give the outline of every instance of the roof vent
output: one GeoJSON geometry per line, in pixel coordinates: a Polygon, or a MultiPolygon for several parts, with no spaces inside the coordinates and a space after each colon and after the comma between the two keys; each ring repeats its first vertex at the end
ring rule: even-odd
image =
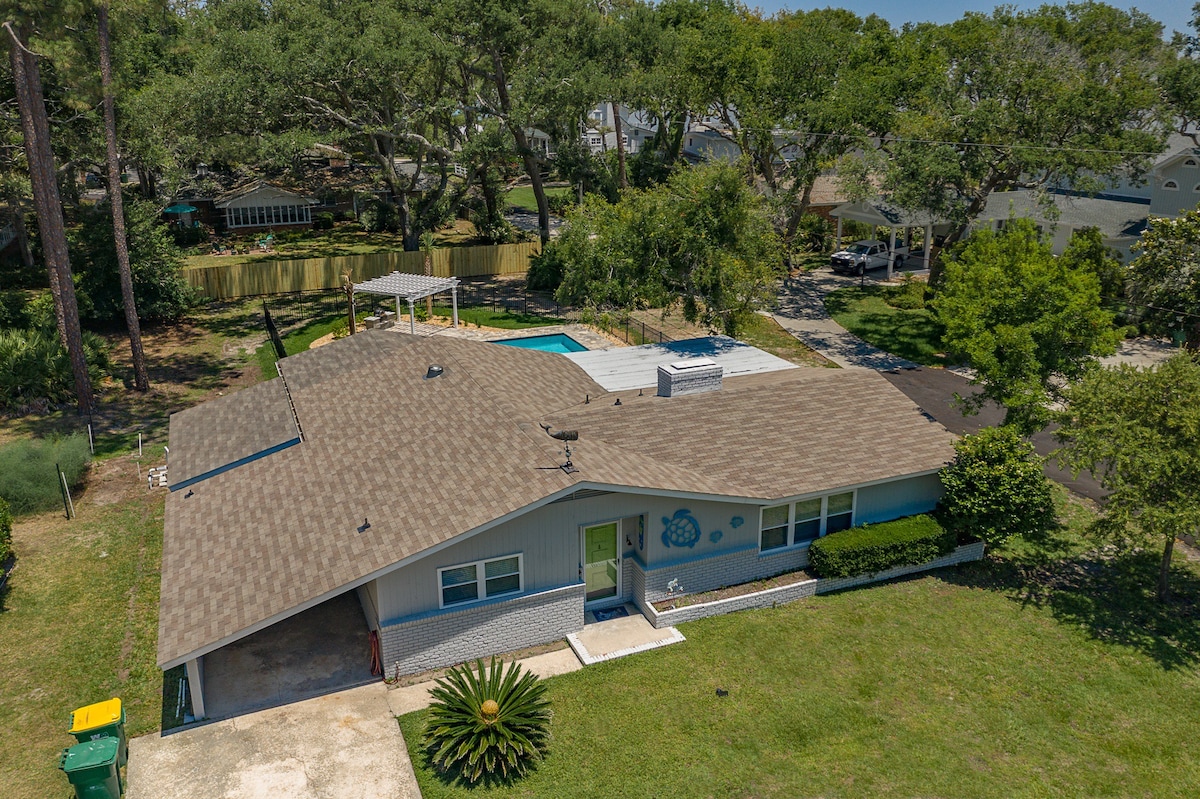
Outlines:
{"type": "Polygon", "coordinates": [[[721,389],[723,369],[720,365],[708,358],[696,358],[659,366],[657,370],[658,386],[658,395],[666,397],[715,391],[721,389]]]}
{"type": "Polygon", "coordinates": [[[431,364],[428,369],[424,379],[432,379],[440,376],[445,372],[442,366],[435,364],[431,364]]]}

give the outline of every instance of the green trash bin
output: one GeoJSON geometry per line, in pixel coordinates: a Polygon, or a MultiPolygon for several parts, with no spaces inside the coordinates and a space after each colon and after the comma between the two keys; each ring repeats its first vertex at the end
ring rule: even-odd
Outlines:
{"type": "Polygon", "coordinates": [[[118,766],[126,765],[128,758],[128,748],[125,730],[126,717],[120,698],[113,698],[108,700],[79,708],[72,712],[72,725],[69,731],[80,743],[110,736],[119,740],[118,757],[118,766]]]}
{"type": "Polygon", "coordinates": [[[74,745],[64,750],[60,758],[59,768],[64,772],[74,789],[78,799],[121,799],[123,791],[117,759],[120,742],[116,737],[104,737],[74,745]]]}

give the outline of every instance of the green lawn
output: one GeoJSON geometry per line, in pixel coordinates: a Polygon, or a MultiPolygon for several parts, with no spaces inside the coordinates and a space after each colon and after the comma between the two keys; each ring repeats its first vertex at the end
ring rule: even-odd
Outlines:
{"type": "Polygon", "coordinates": [[[820,366],[837,368],[836,364],[823,358],[782,328],[774,319],[755,314],[739,332],[738,338],[744,342],[786,360],[805,366],[820,366]]]}
{"type": "MultiPolygon", "coordinates": [[[[479,326],[515,330],[563,324],[566,320],[559,318],[538,316],[533,314],[515,313],[505,310],[495,310],[485,306],[476,307],[459,307],[459,322],[479,326]]],[[[439,306],[433,309],[436,316],[450,318],[452,314],[451,309],[439,306]]]]}
{"type": "Polygon", "coordinates": [[[425,799],[474,796],[537,797],[583,796],[789,797],[1194,797],[1200,793],[1200,720],[1194,699],[1200,695],[1200,572],[1181,565],[1174,576],[1179,602],[1164,610],[1151,600],[1155,556],[1101,564],[1075,541],[1051,540],[1048,545],[1012,547],[1005,557],[917,578],[681,625],[686,642],[547,680],[554,711],[550,754],[533,775],[515,785],[465,789],[433,773],[419,747],[424,712],[399,718],[425,799]]]}
{"type": "Polygon", "coordinates": [[[67,733],[74,708],[116,696],[123,700],[131,736],[159,729],[162,716],[163,674],[155,664],[163,516],[162,493],[146,494],[144,479],[138,481],[132,461],[121,457],[93,466],[93,470],[116,472],[111,478],[132,489],[133,498],[103,505],[114,486],[93,479],[87,491],[74,498],[79,518],[67,522],[59,512],[24,518],[16,523],[14,541],[19,564],[7,588],[0,592],[0,726],[5,744],[0,750],[0,784],[6,797],[33,799],[70,796],[67,781],[57,769],[59,751],[75,742],[67,733]]]}
{"type": "MultiPolygon", "coordinates": [[[[536,212],[537,206],[532,187],[528,186],[518,186],[509,190],[507,199],[510,206],[536,212]]],[[[571,187],[546,187],[545,192],[547,198],[568,195],[571,191],[571,187]]]]}
{"type": "Polygon", "coordinates": [[[923,308],[909,310],[895,307],[888,302],[899,289],[895,287],[873,285],[865,287],[851,286],[832,291],[825,299],[826,309],[836,322],[862,340],[889,353],[926,365],[946,365],[947,361],[941,342],[942,329],[930,310],[923,308]]]}

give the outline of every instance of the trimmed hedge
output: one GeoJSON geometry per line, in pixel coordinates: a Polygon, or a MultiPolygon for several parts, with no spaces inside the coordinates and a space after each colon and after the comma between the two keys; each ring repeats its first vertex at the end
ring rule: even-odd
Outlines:
{"type": "Polygon", "coordinates": [[[810,568],[821,578],[847,577],[879,572],[897,566],[924,563],[953,551],[957,543],[954,533],[945,529],[929,515],[919,515],[882,523],[852,528],[817,539],[810,547],[810,568]]]}

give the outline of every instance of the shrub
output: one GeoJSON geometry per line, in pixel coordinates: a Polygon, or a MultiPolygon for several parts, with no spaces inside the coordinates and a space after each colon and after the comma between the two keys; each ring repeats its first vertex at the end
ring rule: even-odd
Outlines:
{"type": "Polygon", "coordinates": [[[538,254],[531,257],[529,269],[527,275],[527,287],[532,290],[554,291],[561,285],[565,271],[565,263],[558,249],[551,242],[538,254]]]}
{"type": "Polygon", "coordinates": [[[29,325],[29,318],[27,307],[29,300],[27,292],[23,290],[6,290],[0,292],[0,328],[23,328],[29,325]]]}
{"type": "Polygon", "coordinates": [[[887,522],[857,527],[828,535],[813,542],[810,549],[810,567],[821,577],[828,578],[853,576],[878,572],[895,566],[924,563],[952,551],[956,544],[955,536],[927,514],[887,522]]]}
{"type": "Polygon", "coordinates": [[[13,518],[8,503],[0,496],[0,571],[12,552],[12,526],[13,518]]]}
{"type": "Polygon", "coordinates": [[[333,213],[325,212],[317,215],[313,222],[313,228],[317,230],[333,230],[335,219],[333,213]]]}
{"type": "Polygon", "coordinates": [[[433,700],[426,723],[425,744],[435,766],[444,772],[455,772],[472,784],[485,775],[509,778],[525,775],[531,761],[541,757],[549,741],[550,702],[544,698],[545,687],[532,672],[523,672],[520,664],[512,663],[505,669],[503,663],[493,658],[488,669],[480,659],[476,661],[477,675],[469,664],[451,669],[430,692],[433,700]]]}
{"type": "Polygon", "coordinates": [[[927,287],[925,283],[907,273],[902,276],[900,286],[892,287],[887,290],[886,302],[893,307],[902,310],[918,310],[926,307],[926,291],[927,287]]]}
{"type": "Polygon", "coordinates": [[[12,512],[17,515],[53,509],[61,504],[60,479],[55,468],[56,463],[65,474],[69,486],[73,489],[81,484],[90,460],[89,447],[86,434],[78,433],[69,436],[44,439],[29,439],[17,441],[0,448],[0,462],[6,465],[0,472],[0,499],[6,500],[12,512]]]}
{"type": "MultiPolygon", "coordinates": [[[[74,396],[74,382],[69,356],[61,344],[52,322],[50,329],[20,330],[0,330],[0,409],[17,410],[42,402],[57,403],[70,401],[74,396]]],[[[108,369],[108,345],[100,337],[85,331],[82,338],[93,387],[104,377],[108,369]]]]}
{"type": "Polygon", "coordinates": [[[978,433],[964,437],[955,444],[956,457],[940,474],[945,491],[939,506],[937,518],[961,540],[970,537],[982,539],[990,545],[1000,544],[1014,535],[1036,536],[1053,526],[1055,518],[1050,484],[1043,471],[1042,462],[1031,444],[1021,438],[1014,427],[984,428],[978,433]]]}

